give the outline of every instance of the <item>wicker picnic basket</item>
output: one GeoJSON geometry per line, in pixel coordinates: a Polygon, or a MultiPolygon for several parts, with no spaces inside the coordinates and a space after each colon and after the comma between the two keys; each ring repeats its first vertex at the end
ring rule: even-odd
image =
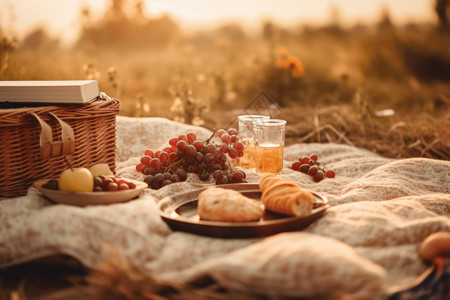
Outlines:
{"type": "Polygon", "coordinates": [[[120,108],[120,102],[102,93],[100,97],[91,102],[82,105],[48,106],[39,106],[12,108],[0,108],[0,197],[16,197],[26,194],[29,187],[37,180],[45,178],[57,179],[60,173],[68,167],[65,156],[73,167],[89,167],[98,163],[107,163],[115,174],[116,146],[116,116],[120,108]]]}

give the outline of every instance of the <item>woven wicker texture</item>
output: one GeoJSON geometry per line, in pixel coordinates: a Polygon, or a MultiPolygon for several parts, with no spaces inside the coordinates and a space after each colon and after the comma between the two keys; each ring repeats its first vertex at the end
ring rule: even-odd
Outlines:
{"type": "Polygon", "coordinates": [[[33,112],[52,127],[53,141],[61,141],[61,127],[56,119],[48,113],[52,112],[71,127],[75,135],[75,150],[73,154],[66,156],[73,167],[88,167],[96,163],[107,163],[111,169],[115,172],[116,150],[116,136],[115,119],[120,107],[120,101],[113,99],[95,101],[84,105],[27,107],[7,109],[0,109],[0,139],[1,143],[0,156],[0,197],[12,197],[26,194],[27,189],[35,181],[42,178],[56,178],[67,166],[63,156],[52,157],[45,159],[41,158],[40,140],[41,128],[37,120],[29,114],[33,112]]]}

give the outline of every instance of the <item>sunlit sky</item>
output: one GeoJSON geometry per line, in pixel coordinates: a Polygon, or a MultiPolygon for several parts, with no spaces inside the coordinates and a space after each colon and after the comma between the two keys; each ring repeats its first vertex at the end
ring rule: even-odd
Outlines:
{"type": "MultiPolygon", "coordinates": [[[[347,24],[358,22],[372,22],[378,19],[383,7],[389,8],[393,21],[399,23],[404,23],[410,21],[434,21],[433,8],[434,0],[290,0],[146,0],[146,14],[153,17],[168,12],[188,28],[195,28],[209,23],[228,20],[239,21],[244,21],[251,26],[256,26],[261,20],[272,19],[286,25],[304,22],[316,23],[324,22],[330,16],[331,6],[339,9],[342,20],[347,24]]],[[[36,26],[42,26],[66,42],[73,40],[77,35],[80,10],[81,5],[90,6],[96,16],[100,16],[111,0],[0,0],[0,26],[6,31],[12,31],[21,36],[36,26]]]]}

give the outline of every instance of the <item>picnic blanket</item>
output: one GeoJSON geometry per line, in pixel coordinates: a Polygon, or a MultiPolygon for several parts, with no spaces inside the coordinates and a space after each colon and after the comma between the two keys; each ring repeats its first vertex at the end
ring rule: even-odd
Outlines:
{"type": "MultiPolygon", "coordinates": [[[[268,295],[296,296],[301,297],[324,295],[350,294],[360,298],[385,299],[393,287],[411,284],[429,267],[419,259],[418,250],[422,241],[433,232],[450,231],[450,162],[423,158],[391,159],[352,146],[337,144],[301,143],[285,147],[283,177],[326,196],[331,206],[324,216],[302,231],[283,233],[263,238],[239,239],[222,239],[181,232],[173,232],[160,217],[156,204],[163,197],[198,186],[199,180],[193,175],[185,182],[170,185],[158,190],[146,189],[138,199],[125,203],[102,206],[77,207],[53,204],[40,195],[36,189],[30,188],[26,196],[0,200],[0,267],[6,267],[57,253],[70,255],[89,267],[94,269],[109,258],[105,245],[119,250],[130,263],[139,267],[143,271],[174,282],[186,283],[207,276],[225,287],[241,290],[249,290],[268,295]],[[316,183],[309,176],[288,168],[299,156],[316,153],[322,163],[336,171],[336,177],[316,183]]],[[[135,171],[135,166],[146,148],[159,149],[167,146],[170,138],[193,130],[202,139],[208,138],[212,132],[204,128],[186,125],[161,118],[137,118],[117,117],[117,175],[143,180],[143,175],[135,171]]],[[[260,175],[249,171],[247,181],[257,183],[260,175]]]]}

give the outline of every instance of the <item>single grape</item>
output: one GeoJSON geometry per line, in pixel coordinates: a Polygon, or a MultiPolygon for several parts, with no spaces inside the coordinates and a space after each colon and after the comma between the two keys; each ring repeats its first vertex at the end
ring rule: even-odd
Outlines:
{"type": "Polygon", "coordinates": [[[164,148],[163,148],[162,152],[167,152],[165,153],[169,154],[173,152],[175,151],[170,147],[166,147],[164,148]]]}
{"type": "Polygon", "coordinates": [[[238,157],[238,151],[235,149],[233,148],[229,150],[228,154],[230,158],[234,159],[238,157]]]}
{"type": "Polygon", "coordinates": [[[184,155],[184,150],[177,149],[176,153],[177,157],[183,157],[184,155]]]}
{"type": "Polygon", "coordinates": [[[174,152],[173,152],[169,154],[169,161],[172,161],[176,159],[177,158],[177,154],[174,152]]]}
{"type": "Polygon", "coordinates": [[[169,160],[169,154],[167,152],[163,151],[159,154],[158,158],[161,162],[165,162],[169,160]]]}
{"type": "Polygon", "coordinates": [[[244,179],[246,176],[245,172],[239,170],[239,171],[234,172],[233,176],[235,180],[236,179],[244,179]]]}
{"type": "Polygon", "coordinates": [[[167,180],[165,180],[163,181],[161,186],[163,187],[168,185],[173,183],[171,182],[173,181],[167,180]]]}
{"type": "Polygon", "coordinates": [[[208,163],[212,162],[214,159],[214,155],[211,153],[206,153],[204,156],[205,161],[208,163]]]}
{"type": "Polygon", "coordinates": [[[224,133],[221,137],[221,140],[222,142],[227,144],[230,143],[230,139],[231,139],[229,134],[228,133],[224,133]]]}
{"type": "Polygon", "coordinates": [[[196,149],[197,151],[201,151],[203,148],[203,142],[199,140],[195,140],[192,144],[196,149]]]}
{"type": "Polygon", "coordinates": [[[182,141],[181,140],[188,142],[188,137],[185,135],[183,134],[178,137],[178,141],[182,141]]]}
{"type": "Polygon", "coordinates": [[[108,183],[107,188],[108,191],[116,191],[118,190],[118,186],[117,183],[113,182],[109,182],[111,183],[108,183]]]}
{"type": "Polygon", "coordinates": [[[143,153],[147,156],[150,156],[152,159],[154,156],[154,152],[150,149],[147,150],[143,153]]]}
{"type": "Polygon", "coordinates": [[[184,150],[186,149],[188,145],[186,141],[182,140],[179,140],[177,143],[177,148],[180,150],[184,150]]]}
{"type": "Polygon", "coordinates": [[[213,172],[213,178],[216,179],[223,175],[224,175],[222,170],[217,170],[213,172]]]}
{"type": "Polygon", "coordinates": [[[96,176],[93,178],[94,184],[94,186],[102,186],[103,182],[103,181],[100,177],[96,176]]]}
{"type": "Polygon", "coordinates": [[[197,152],[196,148],[192,145],[188,145],[185,150],[185,154],[189,156],[195,156],[197,152]]]}
{"type": "Polygon", "coordinates": [[[313,177],[315,182],[319,182],[324,179],[324,173],[321,171],[317,171],[317,172],[313,177]]]}
{"type": "Polygon", "coordinates": [[[335,176],[335,172],[332,170],[327,170],[325,174],[326,176],[326,177],[330,178],[334,178],[335,176]]]}
{"type": "Polygon", "coordinates": [[[233,136],[235,136],[239,133],[238,132],[235,128],[231,128],[228,130],[228,134],[231,136],[235,135],[233,136]]]}
{"type": "Polygon", "coordinates": [[[195,141],[197,137],[195,133],[191,132],[190,132],[186,135],[187,137],[189,142],[191,142],[195,141]]]}
{"type": "Polygon", "coordinates": [[[164,180],[164,175],[162,173],[158,173],[154,176],[153,181],[154,182],[162,183],[164,180]]]}
{"type": "Polygon", "coordinates": [[[170,180],[172,175],[172,174],[165,172],[167,173],[162,174],[164,175],[164,180],[170,180]]]}
{"type": "Polygon", "coordinates": [[[216,180],[216,184],[218,185],[222,184],[226,184],[228,183],[228,179],[227,176],[223,175],[219,177],[216,180]]]}
{"type": "Polygon", "coordinates": [[[161,188],[162,184],[162,182],[158,182],[154,180],[151,185],[151,188],[156,190],[160,188],[161,188]]]}
{"type": "Polygon", "coordinates": [[[225,135],[226,131],[223,129],[219,129],[216,134],[217,134],[217,135],[220,139],[224,133],[225,135]]]}
{"type": "Polygon", "coordinates": [[[232,174],[228,174],[226,175],[228,183],[234,183],[234,178],[232,174]]]}
{"type": "Polygon", "coordinates": [[[209,173],[205,170],[203,170],[203,171],[199,173],[199,179],[203,181],[207,181],[210,177],[209,173]]]}
{"type": "Polygon", "coordinates": [[[135,189],[136,188],[136,184],[132,182],[127,182],[127,184],[130,190],[131,189],[135,189]]]}
{"type": "Polygon", "coordinates": [[[104,178],[102,186],[105,190],[109,190],[109,185],[114,183],[115,184],[116,184],[112,178],[109,177],[105,179],[104,178]]]}
{"type": "Polygon", "coordinates": [[[129,188],[128,184],[124,183],[120,183],[118,186],[118,190],[128,190],[129,188]]]}
{"type": "Polygon", "coordinates": [[[203,161],[204,157],[204,155],[200,152],[196,152],[195,156],[193,157],[195,158],[197,162],[199,162],[203,161]]]}
{"type": "Polygon", "coordinates": [[[187,175],[185,171],[182,169],[178,169],[176,172],[177,176],[178,175],[180,179],[180,181],[185,181],[187,179],[187,175]]]}
{"type": "Polygon", "coordinates": [[[141,163],[138,163],[136,166],[136,171],[141,172],[142,171],[142,167],[145,165],[141,163]]]}
{"type": "Polygon", "coordinates": [[[244,155],[244,151],[238,151],[238,157],[243,157],[244,155]]]}
{"type": "Polygon", "coordinates": [[[308,173],[310,176],[314,176],[319,170],[317,166],[311,166],[308,171],[308,173]]]}
{"type": "Polygon", "coordinates": [[[310,156],[310,160],[311,159],[316,162],[317,162],[318,158],[317,154],[311,154],[310,156]]]}
{"type": "Polygon", "coordinates": [[[299,161],[303,164],[309,164],[309,162],[310,158],[306,156],[302,156],[304,157],[299,158],[299,161]]]}
{"type": "Polygon", "coordinates": [[[301,162],[297,161],[299,162],[294,162],[292,165],[292,169],[295,171],[299,171],[301,164],[301,162]]]}
{"type": "Polygon", "coordinates": [[[176,146],[178,141],[178,138],[173,138],[169,140],[169,144],[172,146],[176,146]]]}
{"type": "Polygon", "coordinates": [[[233,148],[237,150],[239,153],[239,151],[243,151],[244,149],[244,144],[241,142],[238,141],[233,144],[233,148]]]}
{"type": "Polygon", "coordinates": [[[309,164],[303,163],[302,163],[299,169],[300,171],[301,172],[307,174],[308,174],[308,173],[310,166],[309,164]]]}
{"type": "Polygon", "coordinates": [[[221,159],[220,158],[223,154],[223,152],[219,149],[215,149],[213,153],[215,159],[217,160],[221,159]]]}
{"type": "Polygon", "coordinates": [[[140,160],[142,164],[149,165],[149,163],[152,158],[152,157],[146,155],[142,157],[141,158],[140,160]]]}
{"type": "Polygon", "coordinates": [[[223,142],[220,146],[220,151],[224,153],[228,153],[229,149],[230,149],[228,145],[224,143],[223,142]]]}
{"type": "Polygon", "coordinates": [[[171,179],[170,179],[173,183],[180,182],[180,177],[176,174],[172,174],[171,177],[171,179]]]}
{"type": "Polygon", "coordinates": [[[149,164],[150,168],[151,166],[153,169],[157,169],[161,164],[161,161],[157,158],[152,158],[149,164]]]}
{"type": "Polygon", "coordinates": [[[238,141],[238,136],[236,135],[231,135],[230,138],[230,143],[234,143],[234,142],[238,141]]]}
{"type": "Polygon", "coordinates": [[[157,158],[158,158],[160,153],[161,153],[161,150],[159,150],[155,152],[154,157],[157,158]]]}
{"type": "Polygon", "coordinates": [[[213,153],[216,148],[216,146],[212,144],[207,144],[205,148],[206,153],[213,153]]]}

